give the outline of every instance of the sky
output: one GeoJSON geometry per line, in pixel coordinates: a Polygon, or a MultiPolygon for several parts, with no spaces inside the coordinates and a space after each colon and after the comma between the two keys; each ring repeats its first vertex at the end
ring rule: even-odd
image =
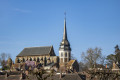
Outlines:
{"type": "Polygon", "coordinates": [[[93,48],[98,47],[102,49],[102,53],[105,57],[106,56],[110,54],[114,54],[114,48],[117,44],[120,45],[120,36],[119,38],[120,30],[120,0],[33,0],[0,0],[0,53],[9,53],[14,61],[16,57],[25,47],[34,47],[45,46],[49,46],[53,45],[54,49],[55,52],[58,57],[59,53],[59,46],[61,41],[62,41],[64,25],[64,12],[66,12],[66,22],[68,38],[69,41],[72,49],[72,52],[71,52],[78,61],[81,61],[81,53],[86,51],[89,48],[93,48]]]}

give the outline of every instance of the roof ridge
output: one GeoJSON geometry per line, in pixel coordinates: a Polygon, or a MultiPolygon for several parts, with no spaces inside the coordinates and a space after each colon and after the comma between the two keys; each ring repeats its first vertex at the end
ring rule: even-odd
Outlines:
{"type": "Polygon", "coordinates": [[[38,47],[28,47],[23,49],[17,56],[26,56],[37,55],[50,54],[51,49],[52,51],[52,46],[42,46],[38,47]]]}
{"type": "Polygon", "coordinates": [[[51,46],[41,46],[37,47],[26,47],[23,49],[28,48],[35,48],[46,47],[53,47],[51,46]]]}

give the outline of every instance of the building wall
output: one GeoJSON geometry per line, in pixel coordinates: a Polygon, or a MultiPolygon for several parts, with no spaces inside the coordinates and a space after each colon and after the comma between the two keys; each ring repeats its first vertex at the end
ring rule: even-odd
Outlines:
{"type": "Polygon", "coordinates": [[[47,65],[51,63],[58,63],[58,57],[56,56],[51,56],[47,55],[45,56],[26,56],[20,57],[16,57],[15,62],[16,63],[26,63],[24,62],[28,60],[29,61],[37,61],[35,62],[40,63],[44,65],[47,65]]]}
{"type": "Polygon", "coordinates": [[[70,58],[71,55],[69,54],[71,54],[70,51],[68,51],[60,50],[59,53],[60,63],[64,63],[69,62],[70,58]]]}

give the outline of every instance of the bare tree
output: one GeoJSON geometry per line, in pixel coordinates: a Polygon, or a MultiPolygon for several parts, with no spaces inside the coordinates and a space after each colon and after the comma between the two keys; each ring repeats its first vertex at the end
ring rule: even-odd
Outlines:
{"type": "Polygon", "coordinates": [[[102,55],[101,50],[102,49],[97,47],[94,49],[90,48],[85,52],[83,52],[81,58],[82,56],[82,58],[85,62],[86,64],[87,62],[87,66],[90,68],[96,68],[98,64],[103,64],[103,63],[105,59],[102,55]]]}
{"type": "Polygon", "coordinates": [[[10,58],[9,57],[7,61],[7,65],[10,69],[12,65],[12,59],[10,58]]]}
{"type": "Polygon", "coordinates": [[[79,70],[80,72],[85,71],[86,71],[88,67],[87,68],[87,64],[82,63],[84,62],[79,62],[79,70]]]}
{"type": "Polygon", "coordinates": [[[10,54],[5,53],[1,53],[0,56],[0,66],[5,67],[7,64],[7,59],[10,58],[10,54]]]}

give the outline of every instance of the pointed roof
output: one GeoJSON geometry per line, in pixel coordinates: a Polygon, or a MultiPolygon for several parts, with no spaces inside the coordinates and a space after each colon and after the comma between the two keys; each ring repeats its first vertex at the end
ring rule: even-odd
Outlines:
{"type": "Polygon", "coordinates": [[[67,40],[67,34],[66,23],[66,17],[64,20],[64,29],[63,40],[67,40]]]}
{"type": "Polygon", "coordinates": [[[59,49],[70,50],[71,52],[70,44],[67,38],[67,34],[66,21],[66,17],[64,20],[64,28],[63,39],[60,45],[59,49]]]}
{"type": "Polygon", "coordinates": [[[70,60],[67,64],[67,66],[72,66],[76,60],[70,60]]]}

